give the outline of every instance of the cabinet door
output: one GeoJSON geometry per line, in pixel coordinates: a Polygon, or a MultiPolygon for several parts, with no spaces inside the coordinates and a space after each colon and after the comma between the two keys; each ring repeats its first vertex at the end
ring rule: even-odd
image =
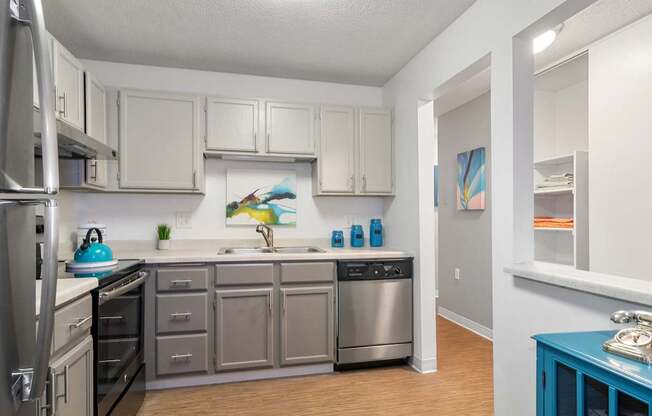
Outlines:
{"type": "Polygon", "coordinates": [[[104,87],[90,72],[85,72],[85,120],[86,134],[96,140],[106,144],[106,92],[104,87]]]}
{"type": "Polygon", "coordinates": [[[57,41],[53,39],[53,64],[56,92],[56,107],[57,115],[61,120],[84,132],[84,72],[81,63],[64,47],[57,41]]]}
{"type": "Polygon", "coordinates": [[[95,186],[105,188],[108,184],[108,166],[107,161],[103,160],[97,160],[93,159],[86,161],[86,183],[95,186]]]}
{"type": "Polygon", "coordinates": [[[268,153],[275,153],[309,155],[314,155],[314,109],[313,105],[272,102],[267,102],[266,107],[267,149],[268,153]]]}
{"type": "Polygon", "coordinates": [[[365,193],[393,193],[392,126],[391,110],[381,109],[361,109],[359,114],[360,142],[360,169],[361,182],[360,192],[365,193]]]}
{"type": "Polygon", "coordinates": [[[281,364],[286,365],[325,362],[333,361],[334,340],[334,307],[333,286],[328,287],[292,288],[281,288],[282,314],[281,319],[281,364]]]}
{"type": "Polygon", "coordinates": [[[120,188],[183,190],[198,189],[198,156],[200,129],[200,97],[194,96],[127,90],[122,90],[120,94],[120,188]]]}
{"type": "Polygon", "coordinates": [[[245,100],[208,97],[206,111],[206,148],[209,150],[232,151],[255,152],[258,127],[258,100],[245,100]]]}
{"type": "Polygon", "coordinates": [[[319,171],[319,182],[320,192],[329,193],[353,193],[355,189],[354,160],[355,148],[355,124],[354,111],[353,107],[329,106],[323,106],[321,110],[321,129],[318,161],[319,171]]]}
{"type": "Polygon", "coordinates": [[[49,397],[47,402],[54,405],[54,413],[58,416],[87,416],[93,414],[93,354],[92,337],[89,336],[67,353],[51,365],[51,379],[54,383],[54,387],[51,391],[55,397],[49,397]]]}
{"type": "Polygon", "coordinates": [[[216,371],[273,366],[273,324],[272,288],[263,289],[233,290],[216,290],[216,371]]]}

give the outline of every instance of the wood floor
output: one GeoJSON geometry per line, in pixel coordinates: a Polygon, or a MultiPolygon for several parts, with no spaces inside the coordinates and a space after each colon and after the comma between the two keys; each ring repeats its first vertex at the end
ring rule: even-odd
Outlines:
{"type": "Polygon", "coordinates": [[[320,415],[404,415],[408,416],[429,415],[442,416],[483,415],[493,415],[492,350],[492,343],[442,318],[437,319],[438,351],[438,373],[420,375],[407,366],[368,370],[362,370],[324,375],[249,382],[162,391],[149,392],[138,416],[227,415],[320,415]]]}

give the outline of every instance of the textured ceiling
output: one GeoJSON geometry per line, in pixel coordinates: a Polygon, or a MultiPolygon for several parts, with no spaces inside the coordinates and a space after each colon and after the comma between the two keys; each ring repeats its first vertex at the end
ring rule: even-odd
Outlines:
{"type": "Polygon", "coordinates": [[[158,0],[49,0],[44,2],[46,21],[49,30],[79,58],[142,64],[369,85],[382,85],[410,59],[468,8],[475,0],[158,0]]]}

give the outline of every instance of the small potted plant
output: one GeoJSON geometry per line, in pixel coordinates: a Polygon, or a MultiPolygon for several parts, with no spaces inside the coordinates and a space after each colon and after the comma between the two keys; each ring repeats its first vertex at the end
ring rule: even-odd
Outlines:
{"type": "Polygon", "coordinates": [[[157,226],[158,244],[158,250],[169,250],[170,246],[171,227],[166,224],[160,224],[157,226]]]}

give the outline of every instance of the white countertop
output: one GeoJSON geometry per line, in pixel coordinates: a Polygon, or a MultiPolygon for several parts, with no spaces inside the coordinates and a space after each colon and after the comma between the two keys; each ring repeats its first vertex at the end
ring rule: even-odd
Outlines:
{"type": "Polygon", "coordinates": [[[285,253],[245,254],[218,254],[219,248],[211,249],[174,249],[162,251],[156,250],[114,250],[114,257],[121,259],[142,259],[151,264],[176,263],[185,263],[189,262],[202,263],[246,262],[255,261],[302,261],[360,259],[382,259],[410,257],[410,254],[403,251],[382,249],[363,248],[359,249],[347,248],[340,249],[324,248],[325,252],[321,253],[295,253],[291,254],[285,253]]]}
{"type": "MultiPolygon", "coordinates": [[[[55,305],[57,307],[65,303],[89,293],[93,289],[98,286],[98,279],[94,278],[80,278],[78,279],[68,278],[66,279],[58,279],[57,284],[57,291],[55,305]]],[[[37,317],[39,315],[41,295],[41,280],[36,280],[36,294],[35,311],[37,317]]]]}
{"type": "Polygon", "coordinates": [[[652,305],[652,282],[648,281],[575,269],[575,267],[551,263],[534,261],[530,262],[519,263],[505,267],[504,271],[515,276],[548,284],[589,293],[605,297],[646,305],[652,305]]]}

